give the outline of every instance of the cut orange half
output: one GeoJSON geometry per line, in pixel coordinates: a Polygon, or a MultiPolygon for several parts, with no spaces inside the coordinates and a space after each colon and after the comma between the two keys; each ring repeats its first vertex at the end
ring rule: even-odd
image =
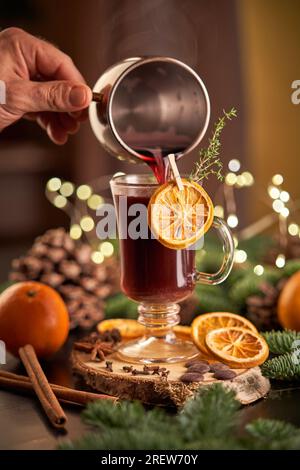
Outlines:
{"type": "Polygon", "coordinates": [[[213,221],[214,211],[212,201],[204,189],[198,184],[192,181],[186,179],[182,179],[183,189],[179,190],[175,181],[170,181],[159,187],[151,197],[148,207],[148,223],[151,230],[155,237],[165,246],[172,249],[183,249],[193,244],[203,236],[209,229],[213,221]]]}
{"type": "Polygon", "coordinates": [[[100,333],[115,328],[119,330],[122,337],[122,339],[132,339],[143,336],[145,332],[145,327],[136,320],[123,318],[118,318],[114,319],[110,319],[104,320],[97,325],[97,329],[100,333]]]}
{"type": "Polygon", "coordinates": [[[248,329],[257,332],[256,328],[250,321],[243,317],[239,315],[227,312],[214,312],[197,316],[193,321],[191,326],[192,330],[192,338],[197,347],[205,354],[209,354],[206,346],[205,339],[207,333],[212,330],[217,329],[224,327],[240,327],[248,329]]]}
{"type": "Polygon", "coordinates": [[[269,354],[269,348],[264,338],[257,333],[249,329],[234,327],[229,327],[225,328],[221,328],[208,332],[206,336],[206,345],[208,349],[213,355],[227,364],[231,367],[236,368],[248,368],[257,366],[263,363],[267,358],[269,354]]]}

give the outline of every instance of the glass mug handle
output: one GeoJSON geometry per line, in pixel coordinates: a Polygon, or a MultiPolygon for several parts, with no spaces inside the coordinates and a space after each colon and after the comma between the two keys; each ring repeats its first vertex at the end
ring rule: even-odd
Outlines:
{"type": "Polygon", "coordinates": [[[215,273],[205,273],[196,271],[196,282],[198,283],[214,285],[221,283],[227,278],[231,271],[234,259],[234,242],[233,237],[229,228],[222,218],[214,217],[212,227],[216,229],[219,233],[219,235],[223,243],[223,249],[224,255],[223,262],[219,270],[215,273]]]}

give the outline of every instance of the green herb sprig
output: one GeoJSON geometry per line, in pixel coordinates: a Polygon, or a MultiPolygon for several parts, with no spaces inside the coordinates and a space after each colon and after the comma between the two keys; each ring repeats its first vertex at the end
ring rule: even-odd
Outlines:
{"type": "Polygon", "coordinates": [[[216,176],[218,180],[223,180],[223,175],[222,173],[223,165],[219,157],[220,153],[221,143],[220,138],[222,131],[226,125],[227,121],[233,118],[237,117],[237,110],[234,108],[227,112],[223,109],[223,116],[219,118],[215,124],[212,136],[209,140],[209,144],[207,148],[200,149],[200,157],[198,162],[196,162],[194,171],[190,175],[190,179],[198,183],[207,178],[212,174],[216,176]]]}

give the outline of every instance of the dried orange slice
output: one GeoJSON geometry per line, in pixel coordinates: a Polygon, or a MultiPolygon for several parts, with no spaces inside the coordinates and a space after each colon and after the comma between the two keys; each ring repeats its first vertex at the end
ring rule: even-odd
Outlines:
{"type": "Polygon", "coordinates": [[[263,337],[257,333],[249,329],[234,327],[227,327],[209,331],[206,336],[206,345],[209,351],[220,360],[221,360],[233,368],[248,368],[257,366],[263,363],[267,358],[269,354],[269,349],[267,344],[263,337]]]}
{"type": "Polygon", "coordinates": [[[239,315],[227,312],[214,312],[212,313],[208,313],[197,316],[193,321],[191,326],[192,330],[192,337],[194,342],[201,352],[205,354],[209,354],[206,346],[205,339],[207,333],[212,330],[217,329],[224,327],[240,327],[248,329],[257,332],[256,328],[250,321],[243,317],[239,315]]]}
{"type": "Polygon", "coordinates": [[[198,184],[192,181],[182,178],[183,190],[179,190],[175,181],[170,181],[159,187],[151,197],[148,207],[148,223],[151,230],[155,237],[165,246],[172,249],[182,249],[191,245],[201,238],[209,229],[213,221],[214,210],[212,202],[205,190],[198,184]]]}
{"type": "Polygon", "coordinates": [[[137,320],[120,318],[110,319],[104,320],[97,325],[97,329],[99,333],[115,328],[119,330],[122,337],[122,339],[132,339],[143,336],[145,332],[145,327],[138,322],[137,320]]]}
{"type": "Polygon", "coordinates": [[[191,340],[191,327],[189,326],[179,325],[175,325],[173,329],[174,332],[177,337],[186,340],[191,340]]]}

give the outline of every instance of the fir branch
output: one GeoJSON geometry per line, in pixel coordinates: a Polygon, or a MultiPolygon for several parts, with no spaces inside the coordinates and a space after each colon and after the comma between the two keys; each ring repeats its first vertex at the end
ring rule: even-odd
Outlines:
{"type": "Polygon", "coordinates": [[[122,312],[122,316],[126,318],[130,318],[137,319],[137,303],[129,299],[122,293],[117,293],[109,298],[105,303],[105,307],[104,312],[105,314],[105,318],[117,318],[120,316],[120,312],[122,312]]]}
{"type": "Polygon", "coordinates": [[[96,428],[96,432],[91,432],[75,442],[65,442],[59,445],[61,449],[129,450],[144,449],[142,450],[183,449],[300,449],[300,429],[287,423],[270,420],[256,420],[246,426],[246,434],[241,431],[238,421],[239,416],[238,411],[239,405],[233,393],[219,384],[214,384],[203,389],[195,398],[190,400],[179,414],[174,416],[162,410],[154,409],[147,412],[140,403],[122,402],[118,405],[106,401],[89,404],[84,414],[85,419],[96,428]]]}
{"type": "MultiPolygon", "coordinates": [[[[195,294],[198,298],[199,303],[196,312],[197,314],[204,313],[222,311],[226,311],[235,313],[239,313],[237,306],[230,300],[226,292],[227,291],[219,286],[202,285],[197,285],[195,290],[195,294]]],[[[208,269],[207,272],[211,272],[208,269]]]]}
{"type": "Polygon", "coordinates": [[[143,406],[140,402],[133,402],[123,401],[111,406],[104,399],[103,401],[99,400],[89,404],[87,408],[83,413],[83,420],[88,424],[101,428],[99,429],[114,428],[128,430],[140,423],[144,427],[163,429],[163,430],[171,424],[170,419],[164,412],[164,411],[158,408],[151,409],[145,416],[145,410],[143,406]]]}
{"type": "Polygon", "coordinates": [[[214,130],[212,135],[209,140],[209,144],[207,148],[200,150],[200,156],[199,160],[195,165],[195,170],[191,173],[190,178],[195,181],[199,182],[209,177],[209,175],[214,174],[219,180],[223,179],[222,171],[223,165],[219,157],[220,153],[221,145],[220,137],[223,130],[226,125],[227,121],[237,116],[237,110],[233,108],[227,112],[223,109],[223,116],[218,119],[214,126],[214,130]]]}
{"type": "Polygon", "coordinates": [[[288,260],[284,268],[283,269],[283,277],[289,277],[300,270],[300,260],[298,259],[290,259],[292,260],[288,260]]]}
{"type": "MultiPolygon", "coordinates": [[[[252,439],[252,449],[257,450],[295,450],[300,448],[300,430],[292,424],[277,420],[260,418],[246,425],[246,430],[252,439]]],[[[248,443],[251,443],[251,439],[248,439],[248,443]]]]}
{"type": "MultiPolygon", "coordinates": [[[[181,449],[183,444],[180,436],[176,436],[172,430],[170,429],[164,432],[159,432],[150,428],[139,428],[138,423],[135,423],[135,427],[127,430],[114,428],[108,428],[102,433],[97,432],[88,434],[81,439],[74,442],[65,442],[60,445],[60,449],[67,450],[123,450],[164,450],[181,449]]],[[[124,416],[124,420],[126,420],[126,416],[124,416]]]]}
{"type": "Polygon", "coordinates": [[[186,441],[213,438],[220,438],[232,431],[236,417],[236,412],[240,406],[239,402],[235,398],[235,393],[230,390],[226,390],[219,384],[214,385],[216,386],[200,390],[195,399],[189,400],[182,411],[177,418],[181,434],[186,441]]]}
{"type": "Polygon", "coordinates": [[[294,353],[287,353],[266,361],[261,367],[263,375],[271,379],[282,380],[293,380],[300,379],[300,358],[298,354],[299,362],[295,363],[293,359],[294,357],[294,353]]]}
{"type": "Polygon", "coordinates": [[[285,439],[290,437],[294,435],[297,428],[290,423],[286,423],[282,421],[276,420],[260,418],[246,425],[246,429],[249,434],[258,439],[266,440],[285,439]]]}
{"type": "Polygon", "coordinates": [[[274,268],[265,268],[263,276],[258,276],[251,272],[245,275],[235,282],[229,291],[229,296],[232,301],[240,308],[244,306],[247,298],[252,295],[261,295],[260,286],[265,281],[270,283],[274,285],[281,279],[282,275],[281,270],[274,268]]]}
{"type": "Polygon", "coordinates": [[[261,333],[264,337],[268,344],[270,351],[274,354],[283,354],[291,352],[295,348],[294,343],[297,339],[300,343],[300,333],[292,330],[277,331],[273,331],[261,333]]]}
{"type": "Polygon", "coordinates": [[[131,403],[126,401],[118,403],[112,407],[107,405],[105,401],[99,400],[91,403],[83,413],[83,419],[86,423],[100,428],[104,428],[108,427],[113,428],[122,428],[126,429],[129,428],[143,417],[144,413],[144,407],[138,402],[131,403]],[[126,416],[126,420],[124,420],[124,416],[126,416]]]}

